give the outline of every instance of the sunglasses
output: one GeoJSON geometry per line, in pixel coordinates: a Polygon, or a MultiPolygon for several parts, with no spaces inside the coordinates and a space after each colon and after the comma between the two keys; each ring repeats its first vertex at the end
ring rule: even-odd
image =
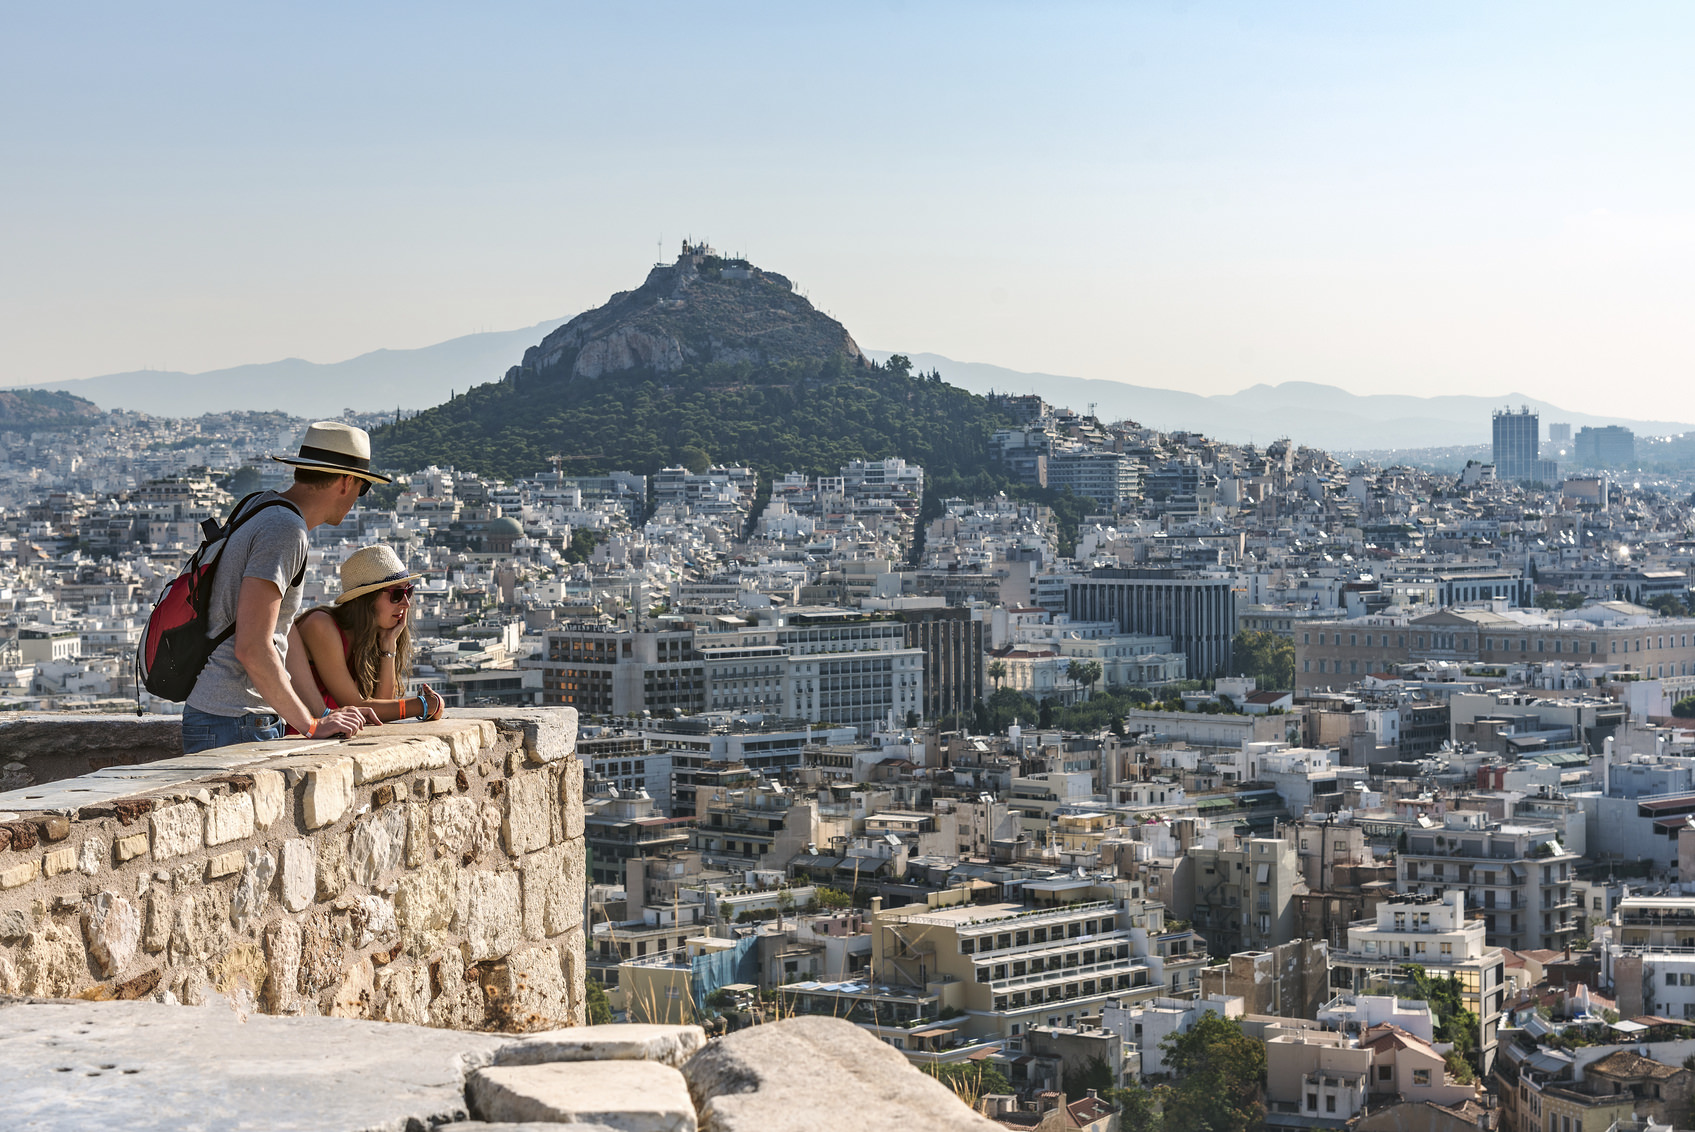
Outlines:
{"type": "Polygon", "coordinates": [[[358,496],[362,498],[367,495],[373,486],[373,482],[369,480],[361,479],[359,481],[358,496]]]}
{"type": "Polygon", "coordinates": [[[407,584],[393,586],[381,591],[392,604],[400,604],[411,600],[416,588],[415,584],[407,584]]]}

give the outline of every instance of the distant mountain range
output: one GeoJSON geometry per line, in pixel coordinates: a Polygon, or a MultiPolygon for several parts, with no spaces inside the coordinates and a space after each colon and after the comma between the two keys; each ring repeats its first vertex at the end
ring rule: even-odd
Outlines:
{"type": "MultiPolygon", "coordinates": [[[[920,372],[939,371],[944,381],[976,393],[1039,393],[1047,402],[1084,412],[1092,402],[1102,420],[1130,419],[1164,431],[1188,430],[1226,441],[1266,443],[1285,436],[1299,443],[1342,453],[1484,444],[1492,443],[1491,412],[1499,408],[1527,406],[1540,414],[1544,443],[1549,422],[1565,422],[1577,427],[1622,425],[1641,435],[1673,435],[1695,430],[1695,424],[1597,416],[1564,409],[1545,401],[1514,392],[1495,396],[1416,396],[1400,394],[1358,395],[1333,386],[1302,382],[1256,385],[1233,394],[1207,396],[1176,390],[1137,386],[1117,381],[1021,372],[983,363],[959,362],[933,353],[906,354],[920,372]]],[[[885,362],[888,351],[866,350],[866,356],[885,362]]]]}
{"type": "Polygon", "coordinates": [[[529,349],[566,320],[554,319],[523,329],[472,334],[421,348],[396,350],[380,349],[337,363],[316,363],[294,358],[198,373],[146,370],[28,386],[32,388],[67,392],[108,409],[124,409],[162,416],[195,416],[209,412],[280,410],[310,418],[334,417],[346,409],[365,411],[426,408],[448,400],[452,392],[497,379],[529,349]]]}
{"type": "MultiPolygon", "coordinates": [[[[283,410],[304,417],[332,417],[345,410],[429,409],[477,385],[497,381],[517,364],[545,370],[562,361],[580,376],[645,364],[661,369],[706,355],[723,359],[858,351],[840,325],[775,301],[761,308],[754,324],[740,324],[726,312],[702,308],[709,292],[697,292],[690,303],[650,306],[645,285],[571,321],[555,319],[517,330],[472,334],[418,349],[374,351],[337,363],[314,363],[294,358],[199,373],[140,371],[26,386],[73,394],[108,409],[126,409],[166,416],[191,416],[206,412],[283,410]],[[681,344],[676,358],[662,357],[667,340],[681,344]],[[711,343],[703,352],[691,344],[704,333],[711,343]]],[[[971,392],[1038,392],[1051,403],[1085,411],[1091,403],[1104,420],[1130,419],[1161,430],[1193,430],[1227,441],[1264,443],[1285,436],[1303,444],[1344,452],[1489,444],[1491,411],[1525,404],[1540,413],[1543,424],[1566,421],[1574,427],[1620,424],[1642,435],[1672,435],[1695,431],[1695,424],[1576,413],[1520,393],[1479,396],[1358,395],[1329,385],[1300,382],[1256,385],[1233,394],[1209,396],[1114,381],[1025,372],[928,353],[909,353],[915,367],[971,392]]],[[[795,305],[779,275],[770,289],[795,305]]],[[[885,362],[891,351],[866,350],[866,357],[885,362]]]]}

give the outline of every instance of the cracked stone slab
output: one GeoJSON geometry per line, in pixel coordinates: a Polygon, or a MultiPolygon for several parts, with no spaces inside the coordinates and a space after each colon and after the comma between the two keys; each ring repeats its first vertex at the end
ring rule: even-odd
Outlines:
{"type": "Polygon", "coordinates": [[[975,1113],[940,1082],[914,1068],[901,1053],[858,1026],[841,1019],[803,1016],[741,1030],[711,1044],[682,1068],[703,1126],[714,1132],[763,1132],[775,1128],[831,1128],[846,1132],[890,1128],[920,1128],[942,1132],[993,1132],[1001,1126],[975,1113]],[[828,1098],[828,1109],[820,1107],[820,1097],[828,1098]]]}
{"type": "Polygon", "coordinates": [[[706,1044],[703,1028],[693,1025],[667,1025],[632,1023],[577,1027],[529,1035],[502,1048],[496,1056],[495,1065],[521,1065],[560,1062],[617,1060],[644,1060],[679,1068],[706,1044]]]}
{"type": "Polygon", "coordinates": [[[479,1118],[495,1121],[606,1124],[623,1132],[697,1132],[695,1111],[682,1075],[676,1070],[650,1061],[618,1061],[557,1063],[483,1068],[472,1074],[466,1091],[473,1111],[479,1118]]]}
{"type": "Polygon", "coordinates": [[[124,1128],[133,1132],[194,1127],[208,1132],[404,1130],[466,1120],[465,1080],[508,1039],[499,1036],[342,1019],[252,1015],[242,1022],[227,1006],[185,1007],[142,1002],[73,1003],[13,1001],[0,1005],[0,1041],[6,1060],[6,1126],[36,1132],[75,1132],[94,1127],[124,1128]]]}

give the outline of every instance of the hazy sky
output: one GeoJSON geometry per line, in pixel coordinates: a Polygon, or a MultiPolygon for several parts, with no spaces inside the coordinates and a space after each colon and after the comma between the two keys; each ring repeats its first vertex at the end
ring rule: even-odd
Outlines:
{"type": "Polygon", "coordinates": [[[1539,394],[1574,410],[1695,420],[1695,5],[1614,3],[800,4],[5,4],[0,67],[0,385],[149,367],[200,370],[294,355],[321,362],[572,314],[638,284],[659,251],[691,233],[788,275],[867,346],[1214,393],[1297,379],[1356,390],[1539,394]]]}

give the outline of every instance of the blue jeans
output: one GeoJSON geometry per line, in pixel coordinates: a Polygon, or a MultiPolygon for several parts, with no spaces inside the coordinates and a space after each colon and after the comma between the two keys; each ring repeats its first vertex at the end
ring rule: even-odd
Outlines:
{"type": "Polygon", "coordinates": [[[215,715],[201,711],[185,704],[182,719],[182,747],[185,755],[236,744],[280,739],[284,734],[285,726],[280,716],[273,712],[251,712],[235,717],[215,715]]]}

